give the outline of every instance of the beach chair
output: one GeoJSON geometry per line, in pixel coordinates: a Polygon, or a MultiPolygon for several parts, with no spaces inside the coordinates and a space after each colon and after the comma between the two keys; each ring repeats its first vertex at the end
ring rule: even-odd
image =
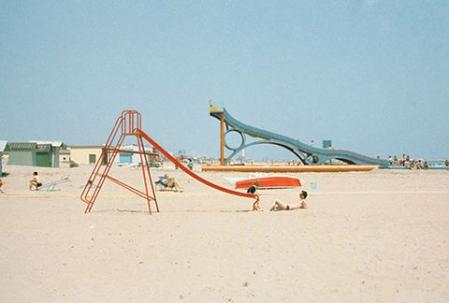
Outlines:
{"type": "Polygon", "coordinates": [[[69,177],[70,176],[63,176],[58,180],[44,184],[41,188],[41,189],[45,189],[48,192],[53,192],[62,190],[58,187],[62,184],[72,182],[69,177]]]}

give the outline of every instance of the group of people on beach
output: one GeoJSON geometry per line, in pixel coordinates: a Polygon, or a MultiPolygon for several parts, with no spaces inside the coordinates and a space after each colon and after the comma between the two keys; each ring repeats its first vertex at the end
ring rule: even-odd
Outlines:
{"type": "Polygon", "coordinates": [[[411,169],[428,169],[429,165],[427,161],[419,159],[413,159],[408,155],[403,154],[401,158],[399,158],[395,155],[396,156],[389,156],[388,158],[390,165],[403,167],[411,169]]]}
{"type": "MultiPolygon", "coordinates": [[[[287,204],[280,200],[275,200],[269,211],[284,211],[301,209],[305,209],[308,207],[306,201],[305,201],[308,195],[308,193],[304,190],[299,193],[299,197],[298,201],[293,203],[287,204]]],[[[182,192],[182,189],[177,180],[173,177],[169,177],[168,174],[163,174],[165,175],[159,177],[159,180],[155,182],[156,187],[159,191],[163,191],[170,190],[178,192],[182,192]]],[[[254,195],[256,199],[252,206],[252,211],[262,211],[260,204],[260,200],[258,195],[256,195],[256,186],[252,186],[247,189],[247,193],[254,195]]]]}
{"type": "MultiPolygon", "coordinates": [[[[275,201],[272,206],[271,205],[270,211],[287,211],[291,210],[304,209],[308,208],[306,201],[305,201],[308,195],[308,193],[304,190],[299,193],[299,198],[297,202],[292,203],[288,204],[283,202],[280,200],[275,200],[275,201]]],[[[260,206],[260,200],[258,195],[256,195],[256,201],[253,203],[252,208],[253,211],[262,211],[262,208],[260,206]]],[[[256,186],[252,186],[248,188],[247,193],[255,195],[256,191],[256,186]]]]}
{"type": "MultiPolygon", "coordinates": [[[[308,193],[304,190],[299,193],[299,197],[298,201],[289,204],[285,203],[280,200],[275,200],[269,211],[285,211],[301,209],[305,209],[308,207],[306,201],[305,201],[308,195],[308,193]]],[[[177,191],[183,191],[176,179],[165,174],[164,176],[159,177],[159,180],[155,182],[157,187],[161,190],[167,189],[177,191]]],[[[38,190],[43,185],[40,180],[38,172],[33,172],[33,176],[29,181],[29,191],[38,190]]],[[[248,188],[247,193],[255,195],[256,199],[252,206],[252,211],[262,211],[260,204],[259,196],[255,194],[256,192],[256,186],[252,186],[248,188]]],[[[2,190],[3,182],[0,178],[0,193],[4,193],[2,190]]]]}

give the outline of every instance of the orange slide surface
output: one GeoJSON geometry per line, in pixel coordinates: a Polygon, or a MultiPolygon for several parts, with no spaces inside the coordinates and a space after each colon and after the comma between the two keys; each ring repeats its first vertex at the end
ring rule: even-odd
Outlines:
{"type": "Polygon", "coordinates": [[[160,152],[170,161],[176,165],[187,174],[198,181],[210,187],[228,194],[244,197],[256,199],[258,195],[241,192],[230,189],[224,187],[214,183],[202,177],[195,173],[186,166],[181,162],[179,161],[172,155],[141,129],[136,129],[135,132],[136,135],[141,137],[151,144],[155,148],[160,152]]]}

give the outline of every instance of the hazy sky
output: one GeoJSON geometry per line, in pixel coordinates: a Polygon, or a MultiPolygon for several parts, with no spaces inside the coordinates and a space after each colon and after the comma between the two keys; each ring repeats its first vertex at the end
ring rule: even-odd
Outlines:
{"type": "MultiPolygon", "coordinates": [[[[123,109],[132,108],[142,111],[144,129],[169,150],[185,149],[192,154],[218,156],[218,121],[208,116],[208,100],[212,99],[243,122],[300,139],[307,143],[313,140],[332,139],[334,147],[348,149],[374,156],[407,153],[414,156],[434,158],[449,158],[449,1],[378,0],[292,1],[16,1],[0,0],[0,138],[11,141],[44,140],[61,140],[68,144],[103,144],[116,117],[123,109]]],[[[288,153],[275,147],[253,147],[245,152],[250,156],[290,157],[288,153]]]]}

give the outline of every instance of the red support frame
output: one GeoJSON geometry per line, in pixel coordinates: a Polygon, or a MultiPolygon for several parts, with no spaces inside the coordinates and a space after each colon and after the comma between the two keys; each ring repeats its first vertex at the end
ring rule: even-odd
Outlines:
{"type": "Polygon", "coordinates": [[[156,210],[159,213],[159,208],[156,197],[155,190],[152,180],[148,160],[143,143],[142,138],[136,134],[136,130],[141,128],[141,114],[134,110],[128,110],[122,112],[120,116],[117,120],[103,148],[103,152],[96,163],[94,168],[81,194],[81,200],[86,203],[85,213],[91,212],[93,206],[103,186],[106,179],[107,179],[120,186],[143,198],[147,201],[148,210],[150,214],[152,213],[151,202],[155,202],[156,210]],[[109,175],[116,157],[119,152],[126,137],[135,136],[137,141],[141,163],[141,167],[144,185],[144,192],[139,190],[124,182],[109,175]],[[148,183],[152,184],[149,187],[148,183]]]}

